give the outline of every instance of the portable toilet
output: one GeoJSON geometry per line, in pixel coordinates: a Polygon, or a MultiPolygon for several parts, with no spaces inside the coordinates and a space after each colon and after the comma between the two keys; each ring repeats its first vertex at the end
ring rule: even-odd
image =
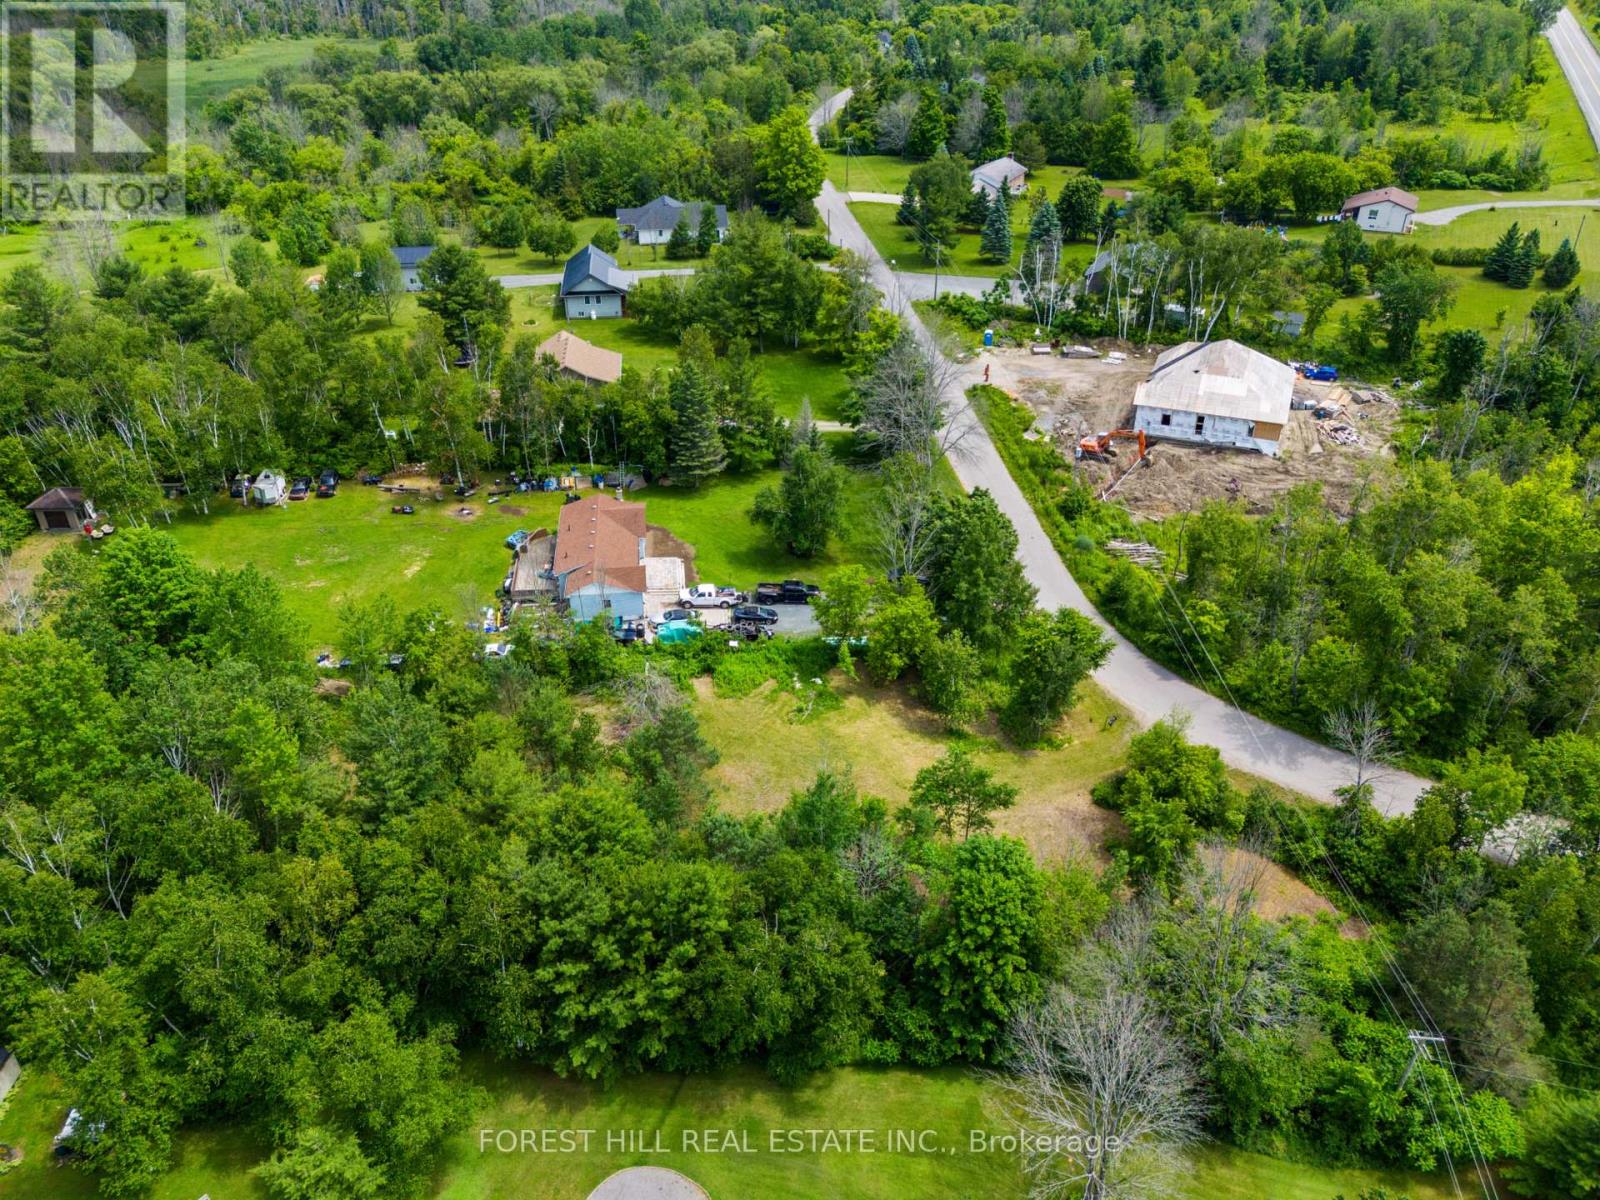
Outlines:
{"type": "Polygon", "coordinates": [[[984,330],[983,339],[983,344],[986,348],[994,346],[994,332],[992,328],[984,330]]]}

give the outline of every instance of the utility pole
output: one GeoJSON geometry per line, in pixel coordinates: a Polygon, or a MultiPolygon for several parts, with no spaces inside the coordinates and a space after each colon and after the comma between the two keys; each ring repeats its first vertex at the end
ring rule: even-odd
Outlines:
{"type": "Polygon", "coordinates": [[[845,170],[845,190],[847,194],[850,190],[849,179],[849,173],[853,139],[851,135],[845,135],[844,142],[846,163],[845,170]]]}
{"type": "Polygon", "coordinates": [[[1419,1060],[1425,1056],[1432,1062],[1432,1053],[1429,1048],[1434,1045],[1444,1046],[1447,1041],[1444,1037],[1413,1030],[1407,1033],[1408,1040],[1414,1045],[1411,1059],[1397,1089],[1403,1092],[1404,1088],[1419,1060]]]}

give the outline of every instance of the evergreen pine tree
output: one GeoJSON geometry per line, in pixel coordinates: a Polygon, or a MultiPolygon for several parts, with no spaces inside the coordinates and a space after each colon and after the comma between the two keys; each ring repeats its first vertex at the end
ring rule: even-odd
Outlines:
{"type": "Polygon", "coordinates": [[[1530,287],[1538,266],[1540,254],[1539,235],[1537,230],[1532,230],[1521,242],[1514,253],[1507,270],[1506,282],[1509,286],[1520,289],[1530,287]]]}
{"type": "Polygon", "coordinates": [[[666,255],[668,259],[677,260],[692,257],[695,251],[695,238],[686,206],[680,214],[667,243],[666,255]]]}
{"type": "Polygon", "coordinates": [[[984,113],[980,126],[978,138],[979,142],[977,153],[980,160],[989,160],[1004,155],[1010,147],[1011,139],[1008,118],[1000,90],[992,84],[984,88],[982,94],[984,113]]]}
{"type": "Polygon", "coordinates": [[[1483,273],[1486,278],[1503,282],[1507,280],[1514,260],[1520,248],[1521,242],[1520,228],[1518,222],[1513,222],[1489,252],[1483,266],[1483,273]]]}
{"type": "Polygon", "coordinates": [[[700,367],[692,360],[681,363],[675,372],[669,390],[669,397],[675,414],[670,445],[673,477],[694,486],[722,471],[726,462],[725,450],[720,435],[710,387],[700,367]]]}
{"type": "MultiPolygon", "coordinates": [[[[1002,201],[990,206],[988,219],[983,227],[980,240],[980,252],[984,260],[995,263],[1009,263],[1013,249],[1013,240],[1008,208],[1002,201]]],[[[1059,245],[1059,234],[1056,241],[1059,245]]]]}
{"type": "Polygon", "coordinates": [[[903,226],[914,227],[918,221],[918,202],[912,186],[909,181],[903,192],[901,200],[896,216],[896,223],[903,226]]]}
{"type": "Polygon", "coordinates": [[[923,91],[909,129],[904,154],[907,158],[931,159],[944,146],[948,133],[948,120],[938,94],[930,87],[925,87],[923,91]]]}
{"type": "Polygon", "coordinates": [[[712,248],[717,242],[717,233],[718,227],[715,206],[709,203],[703,203],[699,211],[699,218],[696,230],[695,249],[697,256],[704,258],[709,255],[712,248]]]}
{"type": "Polygon", "coordinates": [[[1557,250],[1546,264],[1543,273],[1543,280],[1546,286],[1557,289],[1565,288],[1573,282],[1582,267],[1569,239],[1563,239],[1557,250]]]}
{"type": "Polygon", "coordinates": [[[1024,258],[1030,260],[1034,258],[1036,250],[1044,250],[1047,254],[1052,246],[1058,258],[1062,242],[1062,233],[1060,223],[1053,203],[1046,199],[1035,211],[1031,221],[1025,245],[1024,258]]]}

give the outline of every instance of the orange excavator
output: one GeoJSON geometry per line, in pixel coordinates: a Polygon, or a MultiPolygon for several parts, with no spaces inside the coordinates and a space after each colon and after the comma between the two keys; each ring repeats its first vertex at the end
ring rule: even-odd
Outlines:
{"type": "Polygon", "coordinates": [[[1087,435],[1079,440],[1078,449],[1081,456],[1091,457],[1101,461],[1107,461],[1108,457],[1116,453],[1113,443],[1119,440],[1130,440],[1136,442],[1137,450],[1133,466],[1144,459],[1147,453],[1146,435],[1143,431],[1128,429],[1116,429],[1108,432],[1087,435]]]}

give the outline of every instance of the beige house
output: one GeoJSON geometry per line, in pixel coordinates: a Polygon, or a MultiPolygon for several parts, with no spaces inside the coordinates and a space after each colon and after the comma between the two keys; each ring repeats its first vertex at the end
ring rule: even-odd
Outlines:
{"type": "Polygon", "coordinates": [[[619,379],[622,371],[623,355],[594,345],[563,328],[539,345],[537,353],[541,356],[548,355],[554,358],[564,375],[591,384],[613,383],[619,379]]]}
{"type": "Polygon", "coordinates": [[[26,510],[33,514],[43,532],[70,532],[81,530],[85,524],[98,519],[93,504],[85,498],[83,489],[75,487],[57,487],[49,490],[26,505],[26,510]]]}
{"type": "Polygon", "coordinates": [[[1139,384],[1134,397],[1135,417],[1134,428],[1151,438],[1254,450],[1276,457],[1279,453],[1279,442],[1290,415],[1295,373],[1288,365],[1231,340],[1206,343],[1186,342],[1162,352],[1148,378],[1139,384]]]}

